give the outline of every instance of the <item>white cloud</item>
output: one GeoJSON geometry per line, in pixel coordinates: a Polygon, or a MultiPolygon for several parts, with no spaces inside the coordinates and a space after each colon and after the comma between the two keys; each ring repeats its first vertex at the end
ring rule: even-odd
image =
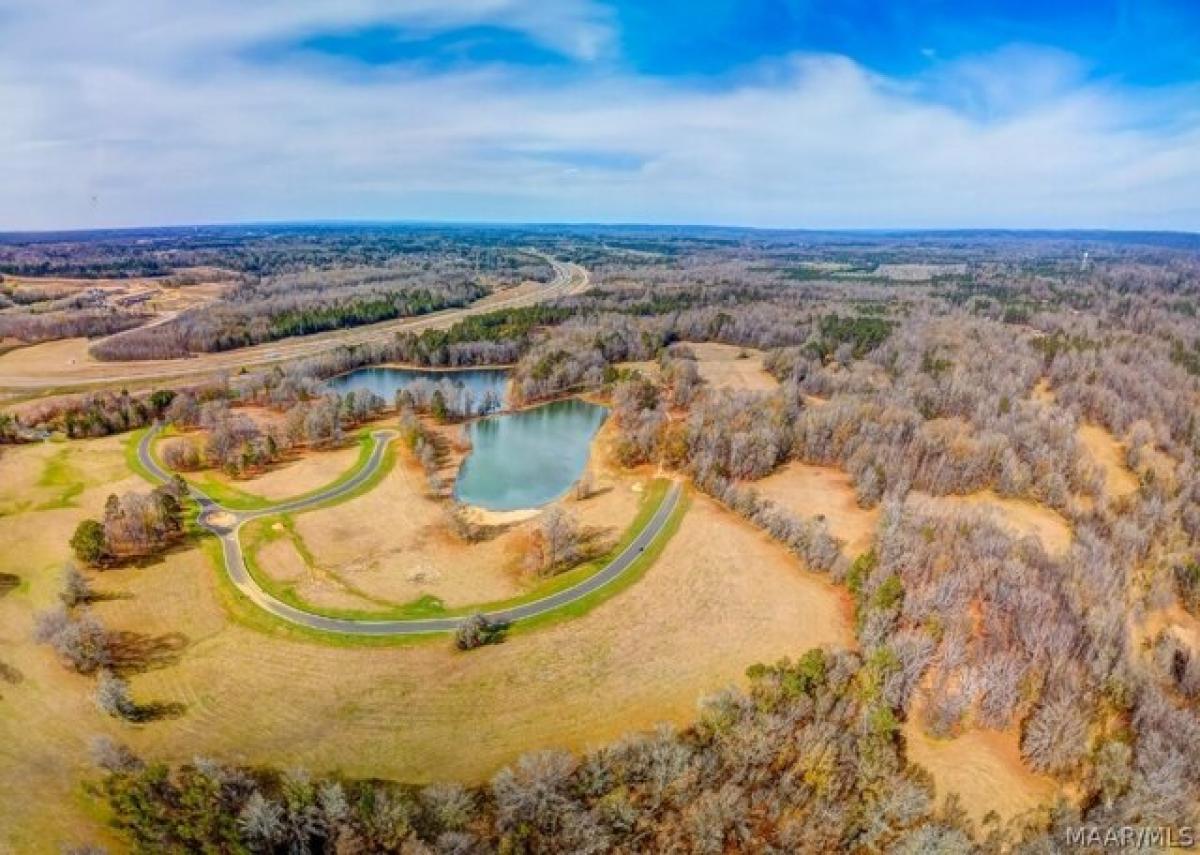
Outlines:
{"type": "Polygon", "coordinates": [[[612,52],[614,35],[604,14],[590,4],[487,0],[320,3],[310,0],[165,4],[126,0],[87,4],[46,2],[0,5],[0,105],[0,228],[36,228],[304,218],[380,218],[710,222],[798,226],[1080,226],[1200,228],[1200,119],[1196,89],[1130,91],[1086,81],[1070,56],[1021,48],[940,68],[918,82],[882,78],[839,56],[797,56],[736,89],[699,90],[619,73],[605,62],[557,79],[498,67],[430,76],[396,68],[351,77],[280,65],[248,64],[241,50],[260,41],[384,22],[432,30],[475,23],[505,24],[584,60],[612,52]]]}

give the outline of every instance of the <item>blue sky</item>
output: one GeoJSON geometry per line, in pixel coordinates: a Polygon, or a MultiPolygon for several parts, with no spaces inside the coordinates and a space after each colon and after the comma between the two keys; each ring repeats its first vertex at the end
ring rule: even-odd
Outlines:
{"type": "Polygon", "coordinates": [[[1200,229],[1200,3],[1163,0],[1008,2],[735,0],[634,2],[591,0],[257,0],[197,0],[177,5],[148,0],[0,0],[0,228],[47,228],[276,219],[413,219],[708,223],[808,227],[1083,227],[1200,229]]]}

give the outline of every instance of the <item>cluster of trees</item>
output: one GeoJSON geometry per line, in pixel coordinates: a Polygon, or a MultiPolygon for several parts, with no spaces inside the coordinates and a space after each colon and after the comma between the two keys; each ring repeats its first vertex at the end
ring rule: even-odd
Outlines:
{"type": "Polygon", "coordinates": [[[146,322],[150,316],[112,309],[93,309],[66,311],[51,311],[43,312],[10,310],[0,312],[0,339],[14,339],[30,344],[66,338],[106,336],[134,328],[146,322]]]}
{"type": "Polygon", "coordinates": [[[429,414],[438,421],[444,423],[488,415],[499,410],[502,405],[501,395],[489,387],[479,398],[466,384],[449,377],[445,377],[437,381],[418,378],[396,392],[395,406],[398,411],[411,410],[429,414]]]}
{"type": "Polygon", "coordinates": [[[366,391],[352,391],[343,396],[328,394],[316,398],[299,400],[286,409],[279,420],[261,427],[247,415],[230,406],[228,400],[218,398],[201,403],[194,395],[181,394],[166,411],[165,418],[182,429],[202,428],[206,433],[203,443],[187,436],[166,442],[163,451],[164,462],[175,471],[188,471],[207,466],[221,469],[230,475],[243,476],[262,469],[278,461],[290,450],[302,445],[317,447],[336,445],[343,441],[347,429],[377,416],[387,406],[381,397],[366,391]]]}
{"type": "Polygon", "coordinates": [[[514,362],[527,348],[535,330],[564,321],[570,314],[569,310],[561,306],[537,305],[507,309],[467,317],[445,330],[425,330],[418,334],[409,332],[399,335],[394,346],[395,360],[431,367],[453,367],[488,364],[495,365],[514,362]]]}
{"type": "Polygon", "coordinates": [[[585,557],[588,538],[583,529],[572,514],[555,505],[540,515],[529,536],[529,546],[525,558],[525,568],[540,576],[550,576],[568,569],[585,557]]]}
{"type": "Polygon", "coordinates": [[[73,439],[105,436],[143,427],[162,415],[175,397],[175,391],[165,389],[137,395],[124,390],[118,392],[104,391],[56,399],[46,402],[34,402],[11,414],[0,414],[0,442],[19,442],[29,438],[29,431],[60,432],[73,439]]]}
{"type": "Polygon", "coordinates": [[[948,318],[914,317],[899,325],[890,338],[853,371],[837,363],[828,366],[797,351],[775,353],[768,364],[782,380],[793,382],[806,394],[837,397],[830,405],[806,409],[795,424],[795,455],[808,462],[842,466],[851,473],[863,505],[875,505],[890,491],[924,490],[936,494],[963,493],[990,487],[1004,495],[1027,496],[1068,511],[1079,496],[1098,497],[1102,490],[1102,470],[1084,451],[1076,436],[1077,421],[1069,411],[1030,400],[1031,391],[1041,375],[1042,363],[1026,338],[1015,345],[1011,334],[997,324],[956,316],[948,318]]]}
{"type": "Polygon", "coordinates": [[[91,611],[82,606],[70,607],[62,605],[40,613],[35,617],[34,638],[37,642],[50,645],[65,666],[84,674],[91,674],[111,665],[112,659],[108,631],[91,611]]]}
{"type": "Polygon", "coordinates": [[[148,493],[128,492],[120,496],[113,494],[107,498],[103,520],[85,519],[79,523],[71,539],[72,549],[79,560],[92,566],[102,566],[131,558],[142,557],[160,552],[175,543],[183,534],[183,513],[181,502],[186,493],[186,487],[178,477],[170,483],[154,489],[148,493]]]}
{"type": "Polygon", "coordinates": [[[34,640],[51,647],[64,665],[81,674],[95,674],[97,678],[94,698],[98,708],[103,712],[114,717],[132,721],[140,718],[144,711],[133,701],[127,681],[113,670],[114,656],[112,637],[104,625],[87,607],[96,597],[87,578],[72,564],[68,564],[64,572],[60,594],[62,605],[39,613],[35,616],[34,640]]]}
{"type": "Polygon", "coordinates": [[[469,651],[499,641],[502,636],[504,627],[492,622],[484,614],[476,613],[464,620],[455,633],[455,647],[461,651],[469,651]]]}
{"type": "Polygon", "coordinates": [[[225,302],[190,310],[170,321],[101,341],[91,348],[92,356],[104,360],[160,359],[182,357],[195,353],[227,350],[295,336],[375,323],[464,305],[485,295],[487,291],[478,281],[413,285],[403,280],[393,283],[364,280],[346,286],[329,285],[327,289],[297,291],[293,283],[275,283],[268,289],[245,287],[233,290],[225,302]]]}
{"type": "MultiPolygon", "coordinates": [[[[757,479],[769,473],[792,454],[794,440],[793,427],[801,414],[800,394],[791,386],[772,394],[744,392],[713,393],[710,389],[698,392],[692,374],[673,367],[663,373],[671,386],[666,389],[640,375],[620,380],[613,385],[613,414],[620,431],[617,453],[628,466],[657,460],[692,473],[700,485],[727,480],[757,479]],[[692,404],[685,415],[673,419],[668,411],[668,401],[675,403],[686,397],[692,404]],[[687,393],[680,395],[680,383],[687,393]]],[[[687,360],[674,360],[675,364],[687,365],[687,360]]]]}
{"type": "MultiPolygon", "coordinates": [[[[971,825],[954,806],[938,811],[930,778],[904,760],[897,719],[881,690],[893,667],[886,660],[865,661],[853,653],[812,650],[798,661],[751,668],[749,693],[731,689],[705,702],[697,725],[680,733],[666,728],[626,738],[581,758],[557,751],[529,754],[478,789],[440,783],[424,788],[223,766],[206,760],[174,768],[145,763],[107,740],[97,746],[98,760],[107,771],[103,787],[120,828],[144,851],[183,852],[219,846],[257,851],[417,852],[800,851],[969,851],[971,825]]],[[[1027,830],[1028,841],[1052,847],[1048,823],[1027,830]]],[[[1012,838],[1001,828],[983,828],[994,851],[1012,838]]]]}
{"type": "MultiPolygon", "coordinates": [[[[423,469],[431,491],[435,494],[440,494],[445,487],[439,475],[443,456],[442,444],[440,438],[424,424],[411,406],[400,406],[398,425],[401,440],[408,448],[423,469]]],[[[467,533],[469,527],[458,513],[452,513],[452,521],[461,532],[467,533]]]]}

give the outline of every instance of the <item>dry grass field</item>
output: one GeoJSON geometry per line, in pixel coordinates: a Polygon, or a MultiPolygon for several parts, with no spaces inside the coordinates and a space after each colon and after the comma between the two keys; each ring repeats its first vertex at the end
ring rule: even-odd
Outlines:
{"type": "MultiPolygon", "coordinates": [[[[715,343],[680,342],[695,353],[699,375],[710,387],[718,389],[735,389],[753,391],[771,391],[780,384],[763,367],[763,352],[752,348],[715,343]]],[[[657,378],[661,375],[659,365],[652,361],[619,363],[618,367],[628,370],[637,370],[651,378],[657,378]]]]}
{"type": "Polygon", "coordinates": [[[977,823],[992,810],[1005,820],[1052,801],[1059,790],[1052,779],[1032,772],[1022,762],[1019,749],[1019,736],[1015,727],[1002,731],[971,729],[952,739],[936,739],[923,733],[913,714],[903,728],[908,759],[926,769],[933,776],[939,800],[952,792],[957,794],[964,810],[977,823]]]}
{"type": "Polygon", "coordinates": [[[89,490],[104,488],[114,493],[130,487],[122,482],[129,474],[120,440],[115,438],[83,442],[44,443],[5,451],[0,457],[0,520],[25,511],[74,507],[80,504],[89,490]]]}
{"type": "Polygon", "coordinates": [[[97,815],[77,782],[90,773],[86,754],[89,736],[108,731],[152,757],[183,761],[197,755],[418,780],[484,778],[524,750],[551,745],[581,748],[660,721],[686,722],[699,696],[740,678],[748,663],[800,653],[812,644],[851,644],[844,596],[823,579],[805,572],[785,550],[703,497],[697,498],[679,532],[644,580],[582,618],[514,637],[499,646],[459,655],[442,639],[411,647],[369,648],[331,646],[254,631],[227,618],[216,568],[201,549],[184,549],[151,566],[108,571],[96,585],[110,597],[93,608],[111,628],[135,633],[146,661],[130,673],[136,700],[164,705],[165,717],[143,725],[120,725],[101,716],[90,701],[91,681],[68,673],[29,639],[32,609],[52,603],[69,530],[84,512],[96,513],[103,501],[102,489],[83,495],[80,509],[32,512],[0,521],[8,525],[38,521],[36,541],[27,552],[41,568],[32,574],[6,556],[5,569],[21,573],[22,585],[0,601],[4,629],[0,658],[23,676],[0,690],[0,787],[0,840],[20,851],[53,851],[61,839],[105,839],[97,815]]]}
{"type": "MultiPolygon", "coordinates": [[[[109,731],[114,727],[100,716],[89,696],[91,681],[66,672],[47,649],[35,646],[31,639],[34,611],[55,604],[62,568],[69,555],[68,539],[81,518],[101,515],[108,493],[143,488],[145,483],[126,469],[121,437],[63,443],[50,443],[5,449],[0,456],[0,544],[0,649],[4,678],[0,683],[0,852],[58,852],[59,829],[67,826],[85,833],[90,839],[103,840],[106,833],[89,815],[77,783],[88,770],[85,745],[92,734],[109,731]]],[[[126,589],[113,575],[97,581],[97,589],[115,595],[126,589]]],[[[128,627],[142,631],[138,620],[128,627]]],[[[170,587],[172,575],[161,576],[170,587]]],[[[152,574],[157,568],[134,572],[152,574]]]]}
{"type": "Polygon", "coordinates": [[[839,469],[793,462],[753,484],[761,495],[804,517],[824,516],[832,534],[844,542],[843,552],[852,557],[870,548],[880,513],[879,508],[865,509],[858,506],[854,487],[847,473],[839,469]]]}
{"type": "Polygon", "coordinates": [[[1030,500],[1002,497],[990,490],[964,495],[953,495],[934,497],[918,492],[910,493],[907,501],[912,506],[934,511],[967,510],[981,512],[987,515],[1003,528],[1018,537],[1032,536],[1038,540],[1048,555],[1062,556],[1070,547],[1073,536],[1071,528],[1066,519],[1050,508],[1030,500]]]}
{"type": "Polygon", "coordinates": [[[1125,462],[1125,450],[1123,444],[1118,441],[1104,428],[1093,424],[1081,424],[1077,432],[1078,438],[1092,457],[1104,470],[1106,490],[1110,498],[1120,498],[1138,490],[1138,480],[1134,473],[1130,471],[1125,462]]]}
{"type": "MultiPolygon", "coordinates": [[[[340,646],[315,642],[288,632],[268,633],[233,620],[226,606],[228,593],[209,551],[189,546],[151,564],[90,574],[103,597],[92,609],[113,630],[127,634],[129,677],[136,701],[159,706],[161,717],[135,726],[103,717],[90,700],[95,681],[68,672],[30,637],[33,611],[54,604],[71,531],[82,517],[99,514],[109,491],[147,486],[124,468],[121,438],[9,448],[0,459],[0,501],[10,504],[34,487],[59,449],[67,448],[84,484],[69,507],[19,510],[0,518],[0,541],[22,545],[0,555],[0,572],[16,581],[0,590],[0,660],[13,681],[0,684],[0,851],[56,852],[62,842],[110,841],[101,809],[79,783],[91,775],[87,747],[92,735],[109,732],[154,759],[182,761],[197,756],[418,780],[484,778],[525,750],[550,746],[583,748],[662,721],[685,723],[694,714],[697,697],[740,679],[749,663],[799,654],[812,645],[852,645],[846,596],[821,577],[806,572],[786,550],[707,499],[697,496],[679,531],[644,579],[583,617],[514,636],[503,644],[461,655],[444,638],[399,648],[340,646]]],[[[583,518],[617,520],[633,514],[632,481],[573,506],[583,518]]],[[[399,464],[376,493],[412,501],[416,474],[399,464]]]]}
{"type": "Polygon", "coordinates": [[[697,355],[697,365],[700,375],[711,387],[719,389],[737,389],[753,391],[771,391],[779,384],[763,367],[763,352],[758,350],[716,343],[686,343],[697,355]]]}

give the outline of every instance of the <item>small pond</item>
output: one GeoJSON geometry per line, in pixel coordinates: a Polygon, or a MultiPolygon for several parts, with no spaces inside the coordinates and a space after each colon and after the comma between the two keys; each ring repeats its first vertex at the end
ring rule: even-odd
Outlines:
{"type": "Polygon", "coordinates": [[[428,384],[453,384],[468,392],[477,406],[489,391],[495,394],[502,406],[506,403],[509,374],[507,370],[487,368],[443,371],[385,367],[369,367],[355,370],[328,380],[327,385],[333,391],[343,395],[351,391],[367,390],[381,396],[390,406],[397,390],[409,387],[415,383],[428,384]]]}
{"type": "Polygon", "coordinates": [[[495,511],[503,511],[539,507],[561,496],[584,472],[588,460],[591,441],[607,416],[607,408],[570,398],[519,412],[493,416],[471,423],[468,428],[472,448],[457,477],[454,493],[458,501],[495,511]]]}

